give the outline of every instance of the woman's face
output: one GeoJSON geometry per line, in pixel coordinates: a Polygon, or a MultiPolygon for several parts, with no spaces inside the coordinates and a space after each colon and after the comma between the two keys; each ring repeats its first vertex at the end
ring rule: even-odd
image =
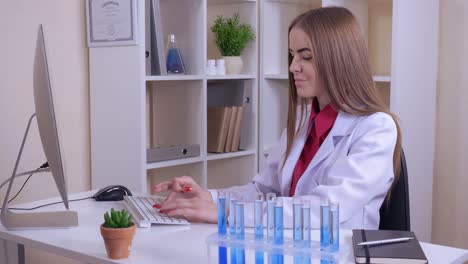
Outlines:
{"type": "Polygon", "coordinates": [[[305,98],[317,97],[321,108],[322,108],[329,103],[328,97],[325,91],[323,83],[321,79],[317,74],[315,64],[312,58],[312,49],[310,40],[307,34],[302,29],[295,27],[290,31],[289,38],[289,50],[290,54],[293,58],[289,68],[290,72],[293,74],[298,96],[305,98]]]}

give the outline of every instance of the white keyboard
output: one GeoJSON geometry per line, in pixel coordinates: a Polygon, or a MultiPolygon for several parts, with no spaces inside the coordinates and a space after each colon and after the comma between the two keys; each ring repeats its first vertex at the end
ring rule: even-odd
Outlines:
{"type": "Polygon", "coordinates": [[[151,206],[162,201],[163,197],[151,196],[124,196],[125,205],[127,209],[132,215],[134,220],[139,227],[151,227],[151,224],[159,224],[182,225],[186,225],[190,224],[186,219],[179,217],[170,217],[165,214],[161,213],[156,209],[151,206]]]}

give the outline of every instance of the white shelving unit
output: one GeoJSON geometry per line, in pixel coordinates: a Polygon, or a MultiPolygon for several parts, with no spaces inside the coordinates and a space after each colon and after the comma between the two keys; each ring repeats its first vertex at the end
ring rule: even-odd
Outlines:
{"type": "Polygon", "coordinates": [[[412,227],[423,241],[430,241],[431,230],[432,172],[434,154],[435,109],[438,43],[438,0],[417,0],[413,1],[399,0],[262,0],[260,7],[260,91],[259,170],[263,168],[272,146],[277,143],[282,132],[286,126],[288,98],[288,26],[295,17],[309,9],[325,6],[343,6],[349,9],[357,18],[367,39],[370,63],[374,74],[373,78],[379,93],[390,108],[400,119],[403,137],[403,145],[408,165],[412,227]]]}
{"type": "Polygon", "coordinates": [[[190,175],[202,186],[212,188],[248,182],[257,172],[258,104],[258,44],[257,40],[250,43],[242,55],[245,70],[239,75],[205,75],[205,67],[207,59],[217,59],[221,56],[215,45],[210,28],[218,15],[229,17],[239,12],[241,22],[250,23],[258,37],[258,1],[229,0],[160,0],[161,18],[165,45],[169,34],[175,34],[186,68],[186,75],[173,75],[153,76],[145,69],[145,44],[146,38],[145,19],[149,6],[149,0],[138,0],[138,45],[134,46],[91,48],[90,55],[92,170],[92,188],[113,184],[122,184],[137,192],[149,192],[152,184],[177,176],[190,175]],[[223,97],[217,91],[222,88],[229,93],[239,93],[241,97],[240,102],[245,102],[243,131],[241,138],[243,150],[218,154],[207,153],[207,107],[213,104],[211,97],[223,97]],[[158,162],[146,163],[146,149],[150,147],[179,145],[196,144],[200,145],[200,156],[158,162]]]}

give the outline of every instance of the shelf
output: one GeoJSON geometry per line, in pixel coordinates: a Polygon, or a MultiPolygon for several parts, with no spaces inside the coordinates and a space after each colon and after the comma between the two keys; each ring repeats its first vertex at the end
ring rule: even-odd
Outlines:
{"type": "Polygon", "coordinates": [[[209,5],[214,5],[231,4],[248,3],[255,3],[258,1],[254,0],[208,0],[207,3],[209,5]]]}
{"type": "Polygon", "coordinates": [[[243,151],[239,151],[218,154],[212,153],[208,153],[207,158],[207,160],[214,160],[225,159],[230,158],[244,156],[253,155],[255,154],[255,150],[247,150],[243,151]]]}
{"type": "Polygon", "coordinates": [[[203,80],[205,76],[201,75],[162,75],[160,76],[146,76],[146,81],[176,81],[195,80],[203,80]]]}
{"type": "Polygon", "coordinates": [[[265,79],[282,80],[288,80],[289,76],[288,74],[265,74],[264,77],[265,79]]]}
{"type": "Polygon", "coordinates": [[[310,3],[306,0],[266,0],[265,3],[273,3],[286,4],[303,5],[307,5],[310,3]]]}
{"type": "Polygon", "coordinates": [[[256,78],[254,74],[241,74],[239,75],[206,75],[207,80],[241,80],[254,79],[256,78]]]}
{"type": "Polygon", "coordinates": [[[195,163],[203,161],[203,157],[199,156],[198,157],[194,157],[179,159],[170,160],[157,162],[148,163],[146,166],[146,170],[161,168],[174,166],[188,164],[195,163]]]}
{"type": "Polygon", "coordinates": [[[391,77],[389,76],[373,76],[374,83],[375,82],[391,82],[391,77]]]}

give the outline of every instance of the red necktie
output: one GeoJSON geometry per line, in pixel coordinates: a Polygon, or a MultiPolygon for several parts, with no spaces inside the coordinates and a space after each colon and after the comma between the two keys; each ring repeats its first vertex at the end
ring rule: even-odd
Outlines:
{"type": "Polygon", "coordinates": [[[322,111],[318,112],[318,101],[314,99],[312,107],[313,111],[311,114],[309,124],[310,125],[314,123],[308,135],[303,149],[293,172],[290,193],[289,193],[291,197],[294,196],[297,184],[300,178],[317,152],[333,126],[335,120],[338,114],[338,112],[329,105],[325,107],[322,111]]]}

